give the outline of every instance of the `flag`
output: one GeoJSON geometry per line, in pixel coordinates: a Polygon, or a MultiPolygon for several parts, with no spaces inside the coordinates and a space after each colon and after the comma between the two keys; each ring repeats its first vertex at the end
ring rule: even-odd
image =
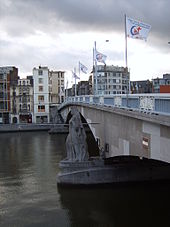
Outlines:
{"type": "Polygon", "coordinates": [[[95,59],[99,62],[106,64],[105,62],[107,57],[107,56],[101,53],[96,50],[95,53],[95,59]]]}
{"type": "Polygon", "coordinates": [[[151,27],[150,25],[133,19],[126,17],[126,36],[130,38],[145,40],[146,41],[148,36],[149,30],[150,32],[151,27]]]}
{"type": "Polygon", "coordinates": [[[73,71],[72,72],[73,78],[78,79],[80,79],[80,77],[78,77],[76,73],[73,71]]]}
{"type": "Polygon", "coordinates": [[[79,70],[86,74],[87,74],[87,72],[88,68],[86,66],[79,62],[79,70]]]}

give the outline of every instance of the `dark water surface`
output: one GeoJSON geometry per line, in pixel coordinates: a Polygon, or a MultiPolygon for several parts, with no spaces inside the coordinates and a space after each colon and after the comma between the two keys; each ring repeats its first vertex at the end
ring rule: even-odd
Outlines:
{"type": "Polygon", "coordinates": [[[56,175],[59,170],[58,163],[64,156],[65,146],[64,148],[65,136],[61,135],[50,135],[45,132],[36,132],[31,133],[18,133],[0,134],[0,226],[56,226],[60,227],[71,226],[79,227],[84,226],[99,226],[104,227],[111,226],[116,227],[137,226],[159,226],[161,227],[170,226],[170,185],[166,183],[158,184],[123,185],[101,188],[78,188],[80,189],[68,188],[62,189],[57,187],[56,182],[56,175]]]}

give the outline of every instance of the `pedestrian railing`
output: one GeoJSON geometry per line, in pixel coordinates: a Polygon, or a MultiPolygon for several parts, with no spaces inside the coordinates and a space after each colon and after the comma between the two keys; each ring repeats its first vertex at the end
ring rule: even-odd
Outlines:
{"type": "Polygon", "coordinates": [[[170,115],[170,94],[156,94],[153,93],[149,94],[127,94],[113,95],[95,96],[91,95],[87,96],[79,96],[73,97],[75,96],[67,97],[65,101],[65,102],[61,104],[59,108],[61,108],[67,104],[72,103],[85,103],[91,105],[100,105],[114,107],[127,109],[136,110],[149,113],[158,114],[170,115]]]}

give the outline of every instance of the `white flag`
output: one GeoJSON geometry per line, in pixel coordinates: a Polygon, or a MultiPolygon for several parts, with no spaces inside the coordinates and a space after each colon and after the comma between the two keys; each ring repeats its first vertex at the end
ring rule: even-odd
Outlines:
{"type": "Polygon", "coordinates": [[[96,50],[95,53],[95,57],[97,61],[102,63],[107,64],[105,63],[107,56],[101,53],[96,50]]]}
{"type": "Polygon", "coordinates": [[[126,33],[127,37],[130,37],[131,38],[144,40],[146,41],[148,36],[149,30],[150,32],[151,26],[148,24],[146,24],[142,22],[126,17],[126,33]]]}
{"type": "Polygon", "coordinates": [[[77,76],[75,72],[72,71],[73,78],[78,79],[79,79],[81,78],[77,76]]]}
{"type": "Polygon", "coordinates": [[[79,62],[79,67],[80,71],[81,71],[86,74],[87,74],[87,72],[88,68],[86,66],[79,62]]]}

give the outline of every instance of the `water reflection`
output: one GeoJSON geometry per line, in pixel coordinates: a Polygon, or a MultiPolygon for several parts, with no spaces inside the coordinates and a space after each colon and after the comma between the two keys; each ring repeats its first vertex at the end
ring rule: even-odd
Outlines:
{"type": "Polygon", "coordinates": [[[104,187],[105,188],[77,189],[72,188],[69,190],[65,188],[60,188],[59,190],[61,197],[61,201],[64,209],[68,209],[69,213],[69,219],[71,220],[72,226],[113,226],[117,227],[134,226],[169,226],[170,223],[169,216],[170,209],[168,205],[170,201],[169,196],[170,184],[168,183],[162,184],[164,185],[156,184],[124,185],[104,187]]]}
{"type": "Polygon", "coordinates": [[[169,193],[170,189],[170,184],[144,185],[135,186],[137,185],[126,186],[128,185],[99,188],[81,188],[77,189],[71,188],[58,188],[56,184],[56,175],[59,170],[59,161],[65,157],[65,151],[64,146],[65,140],[65,136],[51,135],[45,132],[36,132],[32,133],[12,133],[0,135],[0,227],[13,226],[56,226],[60,227],[71,226],[75,227],[88,226],[99,226],[103,227],[111,226],[115,227],[136,226],[170,226],[170,221],[169,217],[170,209],[169,205],[170,201],[169,193]]]}
{"type": "Polygon", "coordinates": [[[65,136],[53,136],[42,132],[40,133],[18,133],[0,134],[0,140],[1,144],[0,149],[0,220],[0,226],[52,226],[53,222],[55,226],[67,226],[68,221],[67,218],[67,212],[60,208],[60,199],[56,185],[56,174],[58,170],[58,162],[64,157],[64,146],[65,136]]]}

